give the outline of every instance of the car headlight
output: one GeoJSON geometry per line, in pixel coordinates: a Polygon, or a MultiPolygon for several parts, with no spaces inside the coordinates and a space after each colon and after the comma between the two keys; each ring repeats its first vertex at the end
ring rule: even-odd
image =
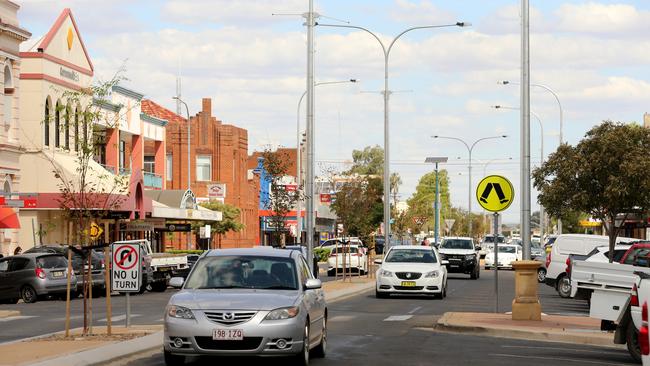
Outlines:
{"type": "Polygon", "coordinates": [[[425,278],[437,278],[439,275],[439,271],[435,270],[436,271],[432,271],[425,274],[425,278]]]}
{"type": "Polygon", "coordinates": [[[194,319],[195,318],[191,310],[187,308],[181,306],[171,305],[170,307],[169,305],[167,312],[168,316],[176,318],[190,319],[194,319]]]}
{"type": "Polygon", "coordinates": [[[392,277],[393,273],[389,271],[382,269],[379,271],[379,275],[382,277],[392,277]]]}
{"type": "Polygon", "coordinates": [[[439,253],[441,260],[443,260],[447,259],[446,255],[442,253],[439,253]]]}
{"type": "Polygon", "coordinates": [[[270,312],[269,313],[265,318],[265,320],[279,320],[293,318],[298,315],[299,311],[299,307],[286,307],[288,308],[284,308],[276,309],[270,312]]]}
{"type": "Polygon", "coordinates": [[[467,260],[471,260],[475,259],[475,255],[473,254],[469,254],[471,255],[465,255],[465,259],[467,260]]]}

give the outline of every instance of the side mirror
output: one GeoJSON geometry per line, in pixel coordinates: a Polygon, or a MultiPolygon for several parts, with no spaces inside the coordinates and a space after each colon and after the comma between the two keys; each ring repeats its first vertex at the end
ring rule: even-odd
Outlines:
{"type": "Polygon", "coordinates": [[[180,288],[183,286],[184,282],[184,278],[180,277],[174,277],[170,280],[169,284],[171,287],[176,288],[180,288]]]}
{"type": "Polygon", "coordinates": [[[447,260],[442,260],[441,262],[441,266],[442,265],[446,266],[449,265],[449,261],[447,260]]]}
{"type": "Polygon", "coordinates": [[[383,261],[382,259],[375,259],[374,262],[375,264],[380,265],[384,262],[383,261]]]}
{"type": "Polygon", "coordinates": [[[322,288],[322,284],[321,280],[317,279],[308,279],[305,284],[304,286],[305,290],[311,290],[318,289],[322,288]]]}

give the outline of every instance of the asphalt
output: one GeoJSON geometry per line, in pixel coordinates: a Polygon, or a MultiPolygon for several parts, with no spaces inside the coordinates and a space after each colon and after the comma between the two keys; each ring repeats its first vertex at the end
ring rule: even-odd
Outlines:
{"type": "MultiPolygon", "coordinates": [[[[393,297],[389,299],[376,299],[372,290],[329,304],[329,350],[326,359],[312,359],[313,365],[356,365],[361,364],[384,365],[496,365],[634,365],[627,352],[621,348],[588,346],[455,334],[435,331],[432,324],[447,311],[464,311],[487,312],[494,309],[494,291],[492,271],[483,271],[480,280],[470,280],[462,275],[450,275],[448,296],[444,301],[412,296],[393,297]]],[[[587,316],[588,308],[586,302],[560,298],[550,287],[540,285],[540,295],[544,313],[587,316]]],[[[160,350],[140,354],[112,365],[155,366],[165,364],[160,350]]],[[[501,311],[508,311],[514,290],[514,279],[513,272],[500,272],[501,290],[501,311]]],[[[189,359],[191,365],[214,364],[214,359],[189,359]]],[[[285,365],[287,360],[277,359],[264,359],[263,365],[285,365]]],[[[219,362],[256,362],[256,360],[220,359],[219,362]]]]}

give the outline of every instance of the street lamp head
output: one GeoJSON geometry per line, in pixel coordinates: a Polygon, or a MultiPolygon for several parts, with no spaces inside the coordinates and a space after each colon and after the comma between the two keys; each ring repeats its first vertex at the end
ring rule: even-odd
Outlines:
{"type": "Polygon", "coordinates": [[[502,135],[501,137],[505,138],[509,137],[507,135],[502,135]]]}
{"type": "Polygon", "coordinates": [[[349,79],[350,82],[353,83],[359,82],[361,80],[355,79],[349,79]]]}
{"type": "Polygon", "coordinates": [[[504,80],[502,81],[498,81],[497,84],[506,85],[508,85],[510,82],[508,80],[504,80]]]}
{"type": "Polygon", "coordinates": [[[430,137],[434,138],[439,138],[439,136],[437,135],[435,135],[430,137]]]}
{"type": "Polygon", "coordinates": [[[179,99],[178,96],[174,96],[171,98],[175,100],[179,99]]]}
{"type": "Polygon", "coordinates": [[[473,25],[469,22],[458,22],[457,21],[456,26],[461,27],[469,27],[473,25]]]}
{"type": "Polygon", "coordinates": [[[493,105],[495,106],[490,106],[495,109],[499,109],[503,107],[500,105],[493,105]]]}

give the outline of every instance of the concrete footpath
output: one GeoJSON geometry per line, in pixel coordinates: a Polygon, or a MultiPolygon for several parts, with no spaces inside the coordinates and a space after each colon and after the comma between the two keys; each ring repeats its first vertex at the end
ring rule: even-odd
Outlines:
{"type": "Polygon", "coordinates": [[[22,315],[21,314],[21,312],[16,310],[0,310],[0,319],[18,316],[22,315]]]}
{"type": "Polygon", "coordinates": [[[586,317],[542,315],[542,321],[513,321],[510,314],[448,312],[441,317],[434,326],[435,330],[506,338],[547,341],[598,346],[620,346],[613,343],[614,334],[600,330],[600,320],[586,317]]]}
{"type": "MultiPolygon", "coordinates": [[[[161,349],[163,340],[162,324],[153,326],[133,326],[128,329],[121,327],[113,327],[113,337],[106,337],[105,327],[95,327],[94,336],[83,337],[79,335],[80,329],[73,330],[73,336],[66,339],[61,332],[43,337],[38,337],[0,345],[0,365],[73,366],[103,365],[141,353],[161,349]]],[[[323,288],[327,302],[335,302],[370,290],[375,287],[375,278],[354,277],[345,281],[340,280],[324,282],[323,288]]],[[[7,316],[18,316],[21,312],[16,312],[7,316]]],[[[6,312],[12,311],[3,311],[0,317],[6,312]]]]}

